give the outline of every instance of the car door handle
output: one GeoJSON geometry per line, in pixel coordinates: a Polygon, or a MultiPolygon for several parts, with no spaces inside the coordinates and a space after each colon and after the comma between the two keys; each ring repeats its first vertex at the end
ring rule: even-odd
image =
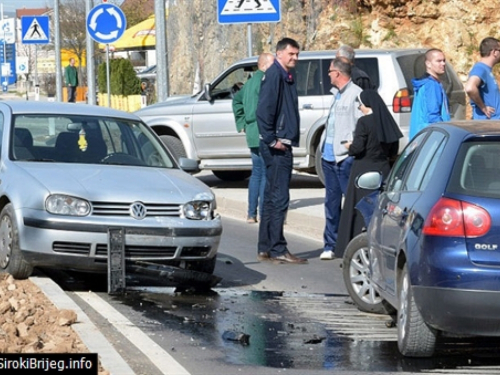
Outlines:
{"type": "Polygon", "coordinates": [[[310,110],[314,109],[314,108],[313,104],[303,104],[302,108],[305,109],[310,110]]]}

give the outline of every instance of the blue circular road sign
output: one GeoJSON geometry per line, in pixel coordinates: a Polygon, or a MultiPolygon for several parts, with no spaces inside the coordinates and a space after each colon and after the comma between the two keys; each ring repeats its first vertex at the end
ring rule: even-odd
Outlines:
{"type": "Polygon", "coordinates": [[[92,39],[99,43],[107,44],[116,42],[123,34],[126,28],[126,17],[120,8],[113,4],[104,3],[96,6],[91,9],[87,17],[87,31],[92,39]]]}

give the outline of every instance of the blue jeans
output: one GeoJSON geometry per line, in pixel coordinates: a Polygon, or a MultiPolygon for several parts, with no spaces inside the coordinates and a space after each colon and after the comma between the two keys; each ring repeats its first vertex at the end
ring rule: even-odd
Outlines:
{"type": "Polygon", "coordinates": [[[349,176],[353,160],[353,157],[348,157],[339,164],[322,159],[322,165],[325,183],[325,201],[324,205],[325,211],[325,227],[323,236],[324,238],[324,251],[333,250],[334,252],[336,244],[341,211],[342,195],[346,194],[349,176]]]}
{"type": "Polygon", "coordinates": [[[266,183],[266,170],[264,160],[261,156],[258,147],[250,148],[252,164],[252,173],[249,180],[248,189],[248,217],[257,217],[257,206],[259,207],[258,212],[261,218],[262,217],[264,192],[266,183]]]}
{"type": "Polygon", "coordinates": [[[284,224],[290,200],[289,187],[292,174],[293,162],[293,155],[291,147],[285,151],[277,150],[261,142],[260,145],[260,152],[266,167],[266,183],[264,195],[264,202],[262,216],[259,227],[258,252],[266,252],[272,257],[286,254],[288,252],[287,243],[284,237],[284,224]]]}

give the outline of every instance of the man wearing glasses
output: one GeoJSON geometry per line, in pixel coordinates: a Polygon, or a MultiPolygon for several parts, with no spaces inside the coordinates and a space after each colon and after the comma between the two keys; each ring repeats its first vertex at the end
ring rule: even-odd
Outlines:
{"type": "Polygon", "coordinates": [[[353,159],[348,154],[348,146],[353,138],[353,134],[357,121],[363,115],[356,103],[357,98],[362,89],[351,81],[351,64],[345,57],[338,57],[332,60],[328,73],[333,87],[331,91],[334,96],[322,141],[324,141],[322,148],[322,165],[325,183],[325,223],[323,252],[320,256],[320,260],[330,260],[335,258],[335,250],[341,209],[342,195],[346,193],[353,159]]]}
{"type": "Polygon", "coordinates": [[[480,44],[480,61],[475,64],[469,74],[469,78],[465,85],[465,90],[470,100],[472,107],[472,113],[473,119],[500,119],[500,93],[497,82],[492,72],[493,66],[500,62],[500,40],[490,37],[486,37],[480,44]]]}

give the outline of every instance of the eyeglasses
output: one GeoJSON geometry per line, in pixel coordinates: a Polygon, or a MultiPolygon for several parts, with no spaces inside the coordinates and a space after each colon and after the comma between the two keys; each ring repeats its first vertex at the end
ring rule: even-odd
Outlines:
{"type": "Polygon", "coordinates": [[[330,74],[332,72],[339,72],[339,70],[333,69],[329,70],[328,69],[328,74],[330,74]]]}

